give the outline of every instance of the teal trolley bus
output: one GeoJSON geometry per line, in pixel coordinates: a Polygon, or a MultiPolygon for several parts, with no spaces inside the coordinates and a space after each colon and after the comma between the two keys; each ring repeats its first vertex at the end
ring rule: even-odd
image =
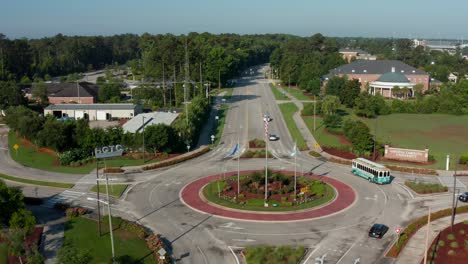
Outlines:
{"type": "Polygon", "coordinates": [[[370,182],[381,184],[385,184],[390,183],[391,180],[390,175],[390,171],[386,167],[382,165],[363,158],[352,159],[352,173],[363,178],[368,180],[370,182]]]}

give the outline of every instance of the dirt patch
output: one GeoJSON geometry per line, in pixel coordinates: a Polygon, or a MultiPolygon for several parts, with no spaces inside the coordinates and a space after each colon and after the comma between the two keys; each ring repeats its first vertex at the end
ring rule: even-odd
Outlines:
{"type": "Polygon", "coordinates": [[[323,151],[335,156],[346,159],[354,159],[358,157],[355,154],[348,150],[342,150],[330,147],[324,146],[322,146],[323,151]]]}
{"type": "Polygon", "coordinates": [[[448,264],[451,263],[465,263],[468,258],[468,250],[467,246],[468,236],[468,224],[463,222],[453,225],[453,232],[450,227],[444,230],[436,237],[432,243],[428,253],[428,263],[448,264]]]}
{"type": "Polygon", "coordinates": [[[324,128],[324,133],[329,135],[334,136],[338,138],[341,144],[346,145],[352,145],[352,143],[346,139],[347,138],[343,135],[340,135],[332,133],[329,131],[325,129],[324,128]]]}
{"type": "Polygon", "coordinates": [[[20,143],[25,147],[34,147],[35,145],[33,143],[26,139],[21,137],[19,137],[20,143]]]}

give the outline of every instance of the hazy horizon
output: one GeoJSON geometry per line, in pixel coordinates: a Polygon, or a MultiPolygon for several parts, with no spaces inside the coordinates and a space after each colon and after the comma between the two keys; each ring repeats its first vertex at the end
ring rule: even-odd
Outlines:
{"type": "Polygon", "coordinates": [[[140,35],[144,33],[181,35],[191,32],[219,34],[223,33],[246,34],[289,34],[299,36],[309,36],[318,33],[331,37],[412,38],[468,40],[468,33],[465,27],[464,13],[468,6],[468,1],[456,0],[447,0],[443,2],[436,0],[394,0],[390,2],[382,0],[330,0],[326,2],[318,2],[307,0],[296,0],[288,2],[279,0],[240,0],[236,1],[220,0],[175,0],[171,2],[158,0],[112,1],[97,1],[83,0],[70,2],[57,0],[34,1],[30,0],[18,0],[4,3],[0,13],[0,32],[10,38],[34,38],[51,37],[58,34],[86,36],[123,34],[127,33],[140,35]],[[441,12],[445,7],[456,7],[448,13],[441,12]]]}

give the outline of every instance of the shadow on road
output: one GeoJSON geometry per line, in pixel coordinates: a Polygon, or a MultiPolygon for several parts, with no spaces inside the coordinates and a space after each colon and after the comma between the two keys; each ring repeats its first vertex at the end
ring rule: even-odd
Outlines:
{"type": "Polygon", "coordinates": [[[139,221],[156,212],[180,200],[179,199],[179,198],[176,199],[160,207],[156,208],[156,209],[151,211],[143,216],[137,219],[137,221],[139,221]]]}
{"type": "Polygon", "coordinates": [[[204,219],[197,224],[193,226],[189,229],[183,233],[172,240],[171,243],[173,243],[179,239],[193,230],[205,222],[213,216],[211,215],[210,215],[204,219]]]}

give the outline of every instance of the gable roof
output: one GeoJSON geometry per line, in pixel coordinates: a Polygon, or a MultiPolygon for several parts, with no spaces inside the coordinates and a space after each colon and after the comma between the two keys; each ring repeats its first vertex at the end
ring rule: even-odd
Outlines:
{"type": "Polygon", "coordinates": [[[343,53],[356,53],[365,55],[369,54],[369,53],[363,50],[359,49],[353,49],[343,48],[338,50],[340,51],[338,52],[343,53]]]}
{"type": "Polygon", "coordinates": [[[44,109],[51,110],[136,110],[139,106],[140,105],[128,104],[52,104],[48,106],[44,109]]]}
{"type": "MultiPolygon", "coordinates": [[[[97,97],[98,93],[99,87],[93,84],[86,82],[80,82],[78,83],[45,83],[47,89],[47,93],[49,97],[78,97],[78,93],[80,97],[97,97]]],[[[33,84],[32,90],[33,88],[38,84],[33,84]]]]}
{"type": "Polygon", "coordinates": [[[399,61],[395,60],[358,60],[348,64],[343,65],[330,71],[331,72],[323,77],[330,78],[336,75],[364,74],[377,74],[381,75],[392,71],[392,68],[394,68],[396,72],[401,73],[405,75],[429,75],[423,71],[399,61]]]}

